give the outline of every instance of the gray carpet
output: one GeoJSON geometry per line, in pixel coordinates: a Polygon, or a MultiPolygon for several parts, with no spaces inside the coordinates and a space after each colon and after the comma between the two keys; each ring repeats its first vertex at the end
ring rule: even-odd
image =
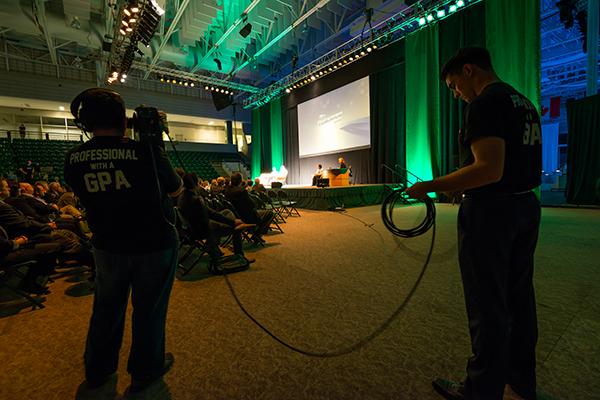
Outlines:
{"type": "MultiPolygon", "coordinates": [[[[456,206],[438,205],[437,241],[429,268],[413,299],[388,330],[360,350],[341,357],[325,359],[307,357],[288,350],[263,333],[242,314],[229,293],[224,278],[208,275],[202,265],[184,279],[175,282],[168,320],[167,348],[176,356],[174,368],[166,377],[163,385],[138,398],[213,399],[438,399],[429,382],[436,376],[462,378],[469,349],[468,332],[456,256],[456,206]]],[[[372,332],[402,302],[421,269],[429,244],[430,234],[414,239],[397,239],[387,232],[380,221],[379,207],[371,206],[342,213],[302,211],[302,217],[289,218],[282,226],[286,233],[269,235],[267,247],[246,252],[257,259],[250,270],[232,275],[230,279],[246,308],[278,336],[296,346],[318,352],[346,347],[372,332]]],[[[596,210],[564,209],[543,209],[542,231],[537,254],[536,282],[540,330],[538,387],[554,399],[600,399],[600,212],[596,210]]],[[[62,280],[52,284],[46,310],[28,311],[0,319],[0,399],[72,399],[83,379],[82,356],[92,297],[68,297],[64,291],[75,284],[62,280]]],[[[125,369],[131,336],[127,324],[116,388],[122,394],[130,381],[125,369]]],[[[415,208],[401,213],[398,222],[410,223],[423,211],[415,208]]]]}

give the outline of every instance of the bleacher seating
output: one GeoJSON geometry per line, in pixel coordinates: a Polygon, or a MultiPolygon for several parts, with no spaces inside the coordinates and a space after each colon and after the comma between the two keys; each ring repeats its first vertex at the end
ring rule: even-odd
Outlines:
{"type": "MultiPolygon", "coordinates": [[[[56,177],[63,182],[63,173],[65,153],[81,143],[77,141],[29,139],[13,139],[11,144],[8,138],[0,138],[0,175],[6,175],[15,171],[31,158],[34,163],[38,163],[42,171],[49,171],[51,166],[51,172],[48,172],[48,179],[52,180],[56,177]]],[[[211,153],[188,151],[177,151],[183,165],[188,172],[195,172],[202,179],[208,180],[217,178],[219,174],[212,165],[213,162],[245,162],[237,153],[211,153]]],[[[173,166],[177,168],[181,166],[178,158],[175,153],[167,149],[167,154],[173,166]]]]}

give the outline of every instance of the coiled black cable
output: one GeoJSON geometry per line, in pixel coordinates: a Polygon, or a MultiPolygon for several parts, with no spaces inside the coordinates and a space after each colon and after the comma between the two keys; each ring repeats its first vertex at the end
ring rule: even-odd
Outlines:
{"type": "Polygon", "coordinates": [[[392,233],[397,236],[405,238],[410,238],[419,236],[427,232],[435,223],[436,211],[433,200],[429,196],[425,196],[422,200],[409,200],[406,194],[399,188],[394,190],[383,200],[381,211],[381,217],[386,228],[392,233]],[[424,218],[418,226],[408,229],[401,229],[396,226],[393,221],[393,213],[396,206],[400,204],[405,205],[410,205],[415,202],[420,202],[425,204],[426,209],[426,213],[424,218]]]}

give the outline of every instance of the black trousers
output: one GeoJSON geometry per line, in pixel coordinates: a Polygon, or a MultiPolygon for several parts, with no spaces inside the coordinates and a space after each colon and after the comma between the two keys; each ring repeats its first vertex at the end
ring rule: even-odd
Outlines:
{"type": "Polygon", "coordinates": [[[127,369],[134,379],[151,379],[160,376],[164,365],[165,345],[165,329],[168,304],[178,259],[177,246],[168,249],[145,253],[119,254],[94,249],[94,255],[96,263],[95,295],[84,357],[87,381],[98,380],[116,372],[125,324],[125,317],[130,291],[133,308],[132,319],[132,340],[127,369]]]}
{"type": "Polygon", "coordinates": [[[538,335],[535,298],[533,283],[533,262],[540,221],[540,203],[532,192],[518,195],[466,197],[461,204],[458,217],[459,259],[473,353],[468,362],[467,369],[466,392],[467,399],[502,400],[505,383],[510,385],[515,391],[526,399],[535,399],[536,381],[536,366],[535,349],[538,335]]]}

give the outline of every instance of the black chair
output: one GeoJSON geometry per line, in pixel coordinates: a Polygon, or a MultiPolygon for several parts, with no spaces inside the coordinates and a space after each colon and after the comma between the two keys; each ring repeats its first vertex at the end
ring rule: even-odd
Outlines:
{"type": "Polygon", "coordinates": [[[182,271],[181,276],[184,276],[191,272],[195,266],[199,263],[205,253],[208,253],[207,240],[200,238],[195,238],[191,231],[189,224],[183,216],[178,208],[175,206],[176,226],[180,240],[180,244],[179,251],[185,246],[188,246],[188,250],[183,254],[185,255],[179,257],[178,264],[178,268],[182,271]],[[199,253],[194,261],[187,267],[184,265],[184,261],[190,257],[194,250],[198,250],[199,253]]]}
{"type": "Polygon", "coordinates": [[[279,201],[279,202],[282,206],[285,212],[287,212],[288,217],[292,215],[295,215],[299,217],[301,216],[297,209],[296,209],[295,205],[297,202],[289,199],[287,193],[283,190],[278,190],[277,193],[279,201]]]}
{"type": "Polygon", "coordinates": [[[257,192],[260,200],[262,200],[264,207],[263,209],[273,211],[275,217],[271,221],[269,228],[271,230],[277,230],[281,233],[284,233],[279,223],[282,219],[285,224],[285,220],[278,213],[272,202],[270,197],[264,192],[257,192]]]}
{"type": "Polygon", "coordinates": [[[274,190],[268,190],[266,193],[267,195],[272,208],[275,213],[275,218],[277,222],[286,223],[286,221],[284,215],[283,216],[284,211],[277,194],[274,190]]]}
{"type": "Polygon", "coordinates": [[[9,282],[10,276],[13,274],[17,276],[22,279],[24,276],[18,269],[22,267],[27,266],[30,268],[38,262],[32,260],[30,261],[13,264],[4,265],[0,265],[0,288],[4,287],[5,288],[25,299],[31,304],[33,311],[37,308],[43,309],[45,307],[40,300],[36,299],[26,292],[17,287],[10,285],[9,282]]]}

